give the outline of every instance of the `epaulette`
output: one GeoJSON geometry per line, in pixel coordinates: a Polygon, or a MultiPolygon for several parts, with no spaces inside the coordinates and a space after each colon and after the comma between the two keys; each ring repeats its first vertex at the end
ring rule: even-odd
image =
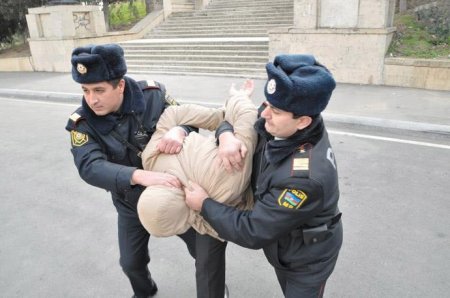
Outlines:
{"type": "Polygon", "coordinates": [[[85,118],[76,112],[75,112],[71,114],[69,118],[69,123],[72,128],[75,128],[77,124],[78,123],[85,118]]]}
{"type": "Polygon", "coordinates": [[[158,83],[156,81],[152,80],[141,80],[143,81],[139,81],[138,83],[140,86],[142,90],[151,89],[160,89],[160,87],[158,83]]]}
{"type": "Polygon", "coordinates": [[[309,177],[310,163],[310,155],[312,147],[313,147],[312,144],[307,143],[302,145],[295,151],[295,152],[292,157],[292,163],[291,176],[300,177],[309,177]]]}

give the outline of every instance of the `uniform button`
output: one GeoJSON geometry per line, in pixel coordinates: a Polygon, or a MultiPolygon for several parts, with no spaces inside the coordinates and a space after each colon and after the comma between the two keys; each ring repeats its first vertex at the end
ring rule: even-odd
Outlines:
{"type": "Polygon", "coordinates": [[[314,238],[312,239],[314,244],[315,243],[317,242],[317,238],[314,238]]]}

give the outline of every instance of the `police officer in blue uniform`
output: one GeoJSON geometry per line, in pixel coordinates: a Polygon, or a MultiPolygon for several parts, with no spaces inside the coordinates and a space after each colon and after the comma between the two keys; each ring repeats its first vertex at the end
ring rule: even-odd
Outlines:
{"type": "MultiPolygon", "coordinates": [[[[201,211],[201,215],[206,219],[222,238],[248,248],[257,249],[262,248],[269,262],[274,268],[281,288],[285,297],[322,297],[326,281],[334,269],[342,242],[342,227],[338,205],[339,194],[337,166],[324,124],[320,114],[325,108],[335,87],[335,82],[330,72],[310,55],[281,55],[266,66],[268,77],[265,87],[266,102],[261,110],[261,116],[255,125],[259,138],[253,160],[252,184],[255,202],[254,208],[249,211],[242,211],[216,202],[197,184],[193,183],[185,189],[187,203],[191,208],[201,211]]],[[[225,124],[219,133],[220,146],[237,143],[232,133],[232,128],[225,124]]],[[[226,162],[235,165],[239,162],[240,153],[237,147],[235,152],[226,157],[226,162]]]]}
{"type": "MultiPolygon", "coordinates": [[[[147,267],[150,260],[148,249],[149,234],[140,223],[136,209],[139,196],[145,187],[152,185],[163,185],[181,188],[181,183],[175,176],[165,173],[160,173],[143,170],[140,155],[155,129],[157,121],[167,106],[175,103],[167,93],[163,85],[152,81],[137,81],[125,76],[127,70],[123,49],[115,44],[84,46],[74,49],[71,60],[73,80],[81,84],[83,92],[82,105],[71,115],[66,127],[71,136],[72,152],[75,164],[82,179],[91,185],[102,188],[110,192],[118,214],[118,231],[120,254],[120,265],[130,281],[135,297],[150,297],[155,295],[158,289],[147,267]]],[[[209,236],[198,235],[192,228],[180,236],[187,244],[189,253],[196,259],[197,297],[223,297],[225,284],[225,257],[223,248],[217,252],[217,242],[209,236]]],[[[173,128],[163,139],[159,148],[163,153],[179,153],[184,137],[194,128],[182,126],[173,128]]]]}

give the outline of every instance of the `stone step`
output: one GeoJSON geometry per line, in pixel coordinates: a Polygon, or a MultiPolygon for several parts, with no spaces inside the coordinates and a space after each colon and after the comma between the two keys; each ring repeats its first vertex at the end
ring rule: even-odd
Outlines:
{"type": "Polygon", "coordinates": [[[181,38],[191,38],[200,37],[204,38],[209,37],[244,37],[267,36],[267,30],[263,30],[259,32],[248,33],[250,32],[236,32],[232,31],[228,32],[218,32],[220,31],[213,33],[209,32],[201,33],[172,33],[174,34],[168,33],[152,33],[150,36],[155,39],[160,38],[176,37],[181,38]]]}
{"type": "Polygon", "coordinates": [[[236,49],[232,50],[225,48],[223,49],[219,48],[204,50],[206,49],[200,49],[197,47],[193,47],[192,49],[188,49],[184,47],[179,49],[173,49],[169,47],[162,47],[158,49],[153,48],[151,49],[137,49],[127,48],[125,49],[128,56],[135,55],[152,55],[156,54],[175,55],[186,54],[186,55],[209,56],[215,55],[236,56],[241,56],[241,55],[261,57],[262,56],[267,56],[268,52],[267,48],[260,50],[253,50],[239,49],[238,53],[236,49]]]}
{"type": "Polygon", "coordinates": [[[263,27],[259,26],[259,27],[248,28],[236,27],[226,27],[228,28],[221,27],[217,27],[193,28],[189,27],[185,28],[158,28],[152,31],[149,35],[160,34],[166,34],[170,35],[175,34],[210,34],[214,35],[222,33],[224,34],[231,33],[242,33],[243,31],[247,34],[258,36],[262,34],[266,34],[267,30],[271,27],[263,27]]]}
{"type": "Polygon", "coordinates": [[[269,38],[266,36],[262,37],[228,38],[178,38],[156,39],[141,39],[121,42],[120,44],[124,46],[131,45],[137,46],[142,45],[153,45],[170,44],[177,45],[177,44],[184,45],[182,44],[189,45],[237,45],[235,46],[244,45],[264,45],[268,46],[269,38]]]}
{"type": "Polygon", "coordinates": [[[249,1],[243,0],[241,1],[210,1],[206,8],[208,9],[212,9],[218,7],[234,8],[241,7],[255,7],[276,6],[281,6],[288,5],[293,6],[294,0],[276,1],[265,0],[255,1],[249,1]]]}
{"type": "Polygon", "coordinates": [[[214,30],[221,29],[225,27],[228,28],[232,28],[242,30],[262,28],[267,28],[285,26],[292,26],[292,23],[274,23],[270,24],[266,23],[250,24],[235,23],[231,22],[228,24],[224,25],[224,23],[220,24],[215,23],[209,24],[195,23],[197,24],[166,24],[157,28],[156,30],[160,31],[181,30],[185,29],[196,30],[203,30],[201,31],[210,30],[214,30]]]}
{"type": "Polygon", "coordinates": [[[194,11],[195,7],[194,4],[190,4],[186,3],[188,4],[172,4],[172,9],[173,11],[182,12],[189,12],[194,11]]]}
{"type": "Polygon", "coordinates": [[[197,19],[205,19],[216,18],[214,19],[231,18],[236,19],[244,17],[254,18],[258,18],[264,17],[273,18],[277,17],[281,19],[281,18],[286,17],[293,17],[293,11],[281,11],[276,13],[272,11],[262,11],[258,12],[250,11],[235,11],[225,10],[222,12],[217,12],[205,11],[187,14],[183,16],[177,15],[171,15],[169,18],[181,20],[194,18],[197,19]]]}
{"type": "Polygon", "coordinates": [[[185,51],[196,51],[202,53],[229,52],[231,53],[239,51],[251,52],[260,53],[268,53],[268,48],[267,44],[263,45],[231,45],[219,44],[221,45],[213,44],[204,44],[200,45],[192,44],[189,45],[185,44],[143,44],[141,45],[121,45],[125,50],[130,53],[151,52],[159,51],[172,52],[179,53],[185,51]]]}
{"type": "Polygon", "coordinates": [[[191,46],[189,47],[181,47],[175,48],[168,46],[163,47],[157,47],[141,49],[129,48],[124,48],[125,54],[134,55],[143,55],[160,54],[162,53],[170,55],[196,54],[197,55],[232,55],[237,53],[249,56],[262,56],[267,57],[268,53],[268,47],[262,48],[258,48],[255,50],[251,48],[243,46],[241,47],[221,47],[213,46],[208,48],[191,46]]]}
{"type": "Polygon", "coordinates": [[[206,51],[221,52],[225,51],[232,52],[257,52],[268,53],[268,37],[252,38],[188,38],[162,39],[144,39],[132,41],[122,42],[121,45],[124,48],[125,52],[142,51],[150,52],[151,51],[199,51],[197,52],[206,51]]]}
{"type": "Polygon", "coordinates": [[[213,0],[211,1],[210,1],[207,7],[216,6],[228,6],[233,7],[241,5],[241,6],[250,5],[281,5],[286,3],[290,3],[292,6],[293,0],[272,0],[274,1],[268,0],[213,0]]]}
{"type": "MultiPolygon", "coordinates": [[[[293,5],[287,5],[285,6],[266,6],[262,7],[258,6],[245,8],[226,7],[222,8],[212,8],[204,10],[197,10],[192,12],[192,16],[216,15],[220,15],[224,14],[228,15],[246,13],[252,13],[256,15],[260,14],[264,14],[271,13],[275,15],[279,13],[283,14],[293,12],[293,5]]],[[[186,14],[187,17],[190,14],[186,14]]]]}
{"type": "MultiPolygon", "coordinates": [[[[267,62],[267,58],[262,61],[254,61],[256,62],[250,61],[217,61],[207,60],[209,61],[203,60],[182,60],[170,61],[170,65],[179,66],[197,66],[201,65],[215,67],[232,67],[241,68],[256,67],[256,68],[260,67],[264,68],[267,62]]],[[[134,65],[140,65],[144,66],[148,65],[152,65],[162,61],[168,61],[166,60],[155,60],[145,58],[147,59],[137,59],[130,61],[126,61],[128,66],[128,62],[134,65]]]]}
{"type": "Polygon", "coordinates": [[[253,19],[234,19],[230,20],[229,18],[210,20],[212,21],[203,20],[199,20],[194,18],[190,20],[183,20],[183,21],[176,19],[172,19],[170,18],[159,27],[171,27],[192,26],[213,25],[218,26],[243,25],[255,25],[253,26],[262,25],[266,25],[279,24],[292,25],[294,20],[289,19],[269,18],[264,17],[259,19],[251,18],[253,19]]]}
{"type": "Polygon", "coordinates": [[[134,53],[127,52],[125,56],[127,61],[133,63],[133,61],[152,61],[156,60],[173,61],[175,60],[184,62],[188,61],[189,62],[199,62],[203,63],[210,62],[214,63],[223,62],[230,62],[237,63],[235,62],[256,63],[267,63],[267,55],[246,55],[246,53],[241,53],[238,55],[226,55],[223,53],[216,53],[212,55],[199,55],[194,52],[186,53],[183,56],[178,53],[171,55],[165,52],[157,53],[134,54],[134,53]]]}
{"type": "Polygon", "coordinates": [[[267,77],[266,73],[249,73],[245,72],[239,73],[235,73],[231,71],[227,72],[227,70],[222,70],[218,72],[208,72],[201,70],[186,70],[182,68],[177,69],[163,69],[165,70],[158,69],[136,70],[129,71],[128,73],[141,74],[171,74],[181,76],[199,76],[222,77],[230,77],[252,79],[266,79],[267,77]]]}
{"type": "Polygon", "coordinates": [[[268,60],[268,37],[267,32],[270,28],[284,26],[293,26],[293,1],[249,0],[245,1],[227,0],[212,0],[205,9],[198,11],[173,12],[167,20],[147,35],[147,39],[143,40],[122,43],[127,61],[129,72],[133,73],[165,73],[231,76],[262,78],[266,77],[265,66],[268,60]]]}
{"type": "Polygon", "coordinates": [[[243,7],[245,6],[237,7],[239,6],[233,7],[228,7],[222,6],[224,7],[211,6],[207,8],[209,9],[198,10],[194,12],[194,15],[199,15],[207,13],[220,13],[227,12],[231,13],[236,12],[242,12],[251,11],[256,13],[261,12],[275,12],[273,13],[279,12],[293,10],[293,4],[283,5],[276,5],[270,4],[272,5],[265,5],[251,6],[243,7]]]}
{"type": "Polygon", "coordinates": [[[219,67],[197,66],[190,66],[188,67],[184,66],[161,64],[154,64],[145,66],[136,64],[137,65],[129,65],[129,73],[165,73],[188,74],[209,75],[226,76],[230,76],[254,78],[262,78],[266,77],[265,68],[259,68],[252,67],[248,68],[238,67],[219,67]]]}

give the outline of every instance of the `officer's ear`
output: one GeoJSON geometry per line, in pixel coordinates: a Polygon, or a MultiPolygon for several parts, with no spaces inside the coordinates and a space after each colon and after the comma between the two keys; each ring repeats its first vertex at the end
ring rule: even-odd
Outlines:
{"type": "Polygon", "coordinates": [[[301,130],[309,126],[312,122],[312,118],[309,116],[301,116],[297,118],[295,118],[297,121],[297,129],[300,130],[301,130]]]}
{"type": "Polygon", "coordinates": [[[119,88],[119,90],[122,94],[123,93],[125,88],[125,84],[126,84],[124,79],[120,79],[119,83],[117,84],[117,88],[119,88]]]}

